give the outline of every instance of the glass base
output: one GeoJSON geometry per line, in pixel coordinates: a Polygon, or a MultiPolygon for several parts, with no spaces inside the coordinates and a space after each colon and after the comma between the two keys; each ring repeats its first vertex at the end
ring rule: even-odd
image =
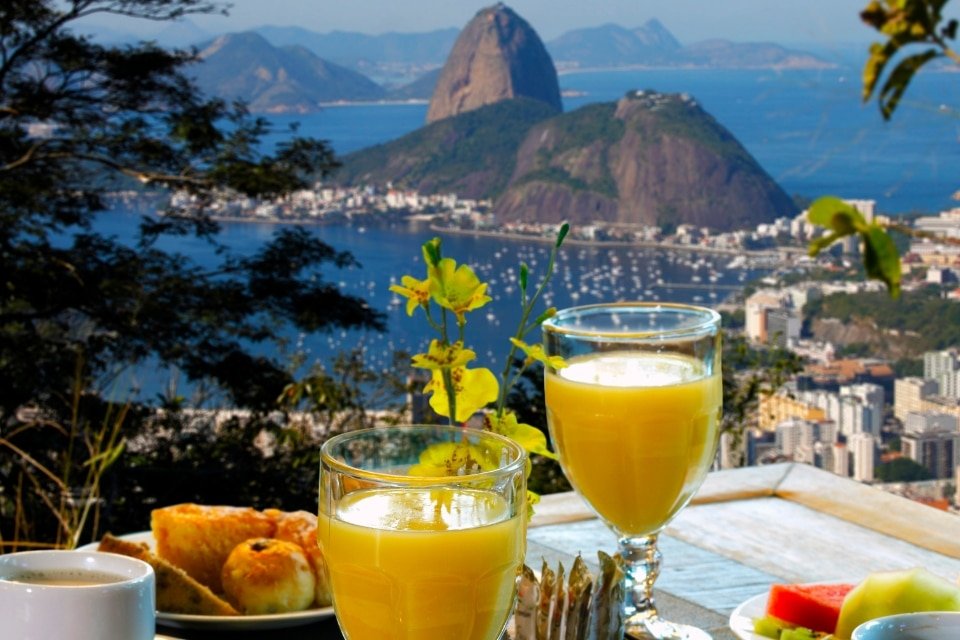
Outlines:
{"type": "Polygon", "coordinates": [[[711,636],[703,630],[693,626],[668,622],[656,616],[645,618],[641,616],[636,616],[626,622],[627,638],[639,640],[712,640],[711,636]]]}

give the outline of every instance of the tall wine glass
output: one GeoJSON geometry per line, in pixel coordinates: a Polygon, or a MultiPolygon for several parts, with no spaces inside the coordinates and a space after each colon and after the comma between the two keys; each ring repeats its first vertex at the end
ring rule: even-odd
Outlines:
{"type": "Polygon", "coordinates": [[[318,539],[324,555],[336,616],[342,632],[348,640],[495,640],[500,637],[513,610],[525,550],[526,490],[524,449],[512,440],[490,432],[455,427],[420,425],[359,430],[335,436],[322,445],[321,456],[318,539]]]}
{"type": "Polygon", "coordinates": [[[624,614],[629,631],[644,637],[694,639],[711,637],[696,627],[669,623],[658,616],[652,593],[654,582],[659,572],[660,554],[656,547],[657,535],[691,498],[703,480],[715,456],[722,405],[719,314],[710,309],[686,305],[637,302],[595,305],[562,310],[543,324],[545,349],[549,356],[561,355],[569,366],[546,370],[545,393],[549,428],[562,467],[574,487],[618,537],[626,575],[624,614]]]}

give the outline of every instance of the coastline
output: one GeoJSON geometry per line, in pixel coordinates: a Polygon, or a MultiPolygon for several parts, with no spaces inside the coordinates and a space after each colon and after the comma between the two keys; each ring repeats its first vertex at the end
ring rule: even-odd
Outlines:
{"type": "MultiPolygon", "coordinates": [[[[611,241],[578,239],[568,236],[564,241],[565,245],[600,247],[635,248],[653,249],[694,253],[705,253],[734,256],[742,255],[760,258],[772,258],[779,257],[784,253],[805,252],[798,248],[783,247],[776,250],[756,250],[720,248],[647,241],[611,241]]],[[[454,235],[473,236],[502,239],[516,241],[534,241],[544,243],[554,243],[555,239],[551,237],[525,234],[457,229],[434,225],[429,225],[430,230],[439,233],[454,235]]]]}
{"type": "MultiPolygon", "coordinates": [[[[780,258],[785,254],[806,254],[805,249],[797,247],[779,247],[773,250],[730,249],[726,248],[648,241],[590,240],[568,236],[563,242],[568,245],[592,247],[633,248],[733,256],[740,255],[757,258],[780,258]]],[[[530,234],[460,229],[431,224],[427,227],[433,232],[448,235],[470,236],[515,241],[545,243],[552,243],[556,241],[552,237],[530,234]]],[[[211,216],[211,219],[219,223],[233,223],[279,225],[324,226],[353,226],[306,219],[290,220],[275,218],[255,218],[245,217],[211,216]]]]}

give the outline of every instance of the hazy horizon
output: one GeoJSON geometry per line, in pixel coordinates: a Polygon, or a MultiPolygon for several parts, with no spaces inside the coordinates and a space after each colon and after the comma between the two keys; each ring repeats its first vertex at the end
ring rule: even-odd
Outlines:
{"type": "MultiPolygon", "coordinates": [[[[858,15],[864,2],[848,0],[809,0],[803,3],[776,3],[769,0],[728,0],[723,3],[707,3],[695,0],[602,0],[585,4],[582,0],[515,0],[506,4],[528,22],[546,42],[568,31],[614,23],[627,28],[637,27],[656,18],[684,44],[715,38],[744,42],[802,43],[824,47],[864,43],[876,39],[873,31],[861,23],[858,15]]],[[[209,35],[250,30],[264,26],[297,27],[321,33],[340,31],[378,35],[386,33],[420,33],[450,28],[460,29],[480,10],[495,3],[458,0],[364,0],[319,7],[315,0],[278,0],[268,3],[257,0],[233,0],[229,15],[191,15],[185,23],[173,24],[104,16],[93,16],[86,23],[100,30],[106,29],[139,37],[154,37],[164,32],[168,35],[195,30],[209,35]]]]}

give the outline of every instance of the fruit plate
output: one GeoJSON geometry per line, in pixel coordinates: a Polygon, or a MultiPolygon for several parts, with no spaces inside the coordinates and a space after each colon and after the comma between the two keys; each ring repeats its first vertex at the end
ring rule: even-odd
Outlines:
{"type": "MultiPolygon", "coordinates": [[[[333,617],[335,610],[331,607],[325,607],[296,612],[260,615],[232,616],[213,616],[169,613],[157,610],[156,617],[158,625],[176,628],[221,630],[268,630],[305,625],[333,617]]],[[[137,543],[145,543],[154,551],[155,542],[150,530],[118,536],[124,540],[137,543]]],[[[95,542],[81,547],[77,550],[96,551],[99,544],[95,542]]]]}

